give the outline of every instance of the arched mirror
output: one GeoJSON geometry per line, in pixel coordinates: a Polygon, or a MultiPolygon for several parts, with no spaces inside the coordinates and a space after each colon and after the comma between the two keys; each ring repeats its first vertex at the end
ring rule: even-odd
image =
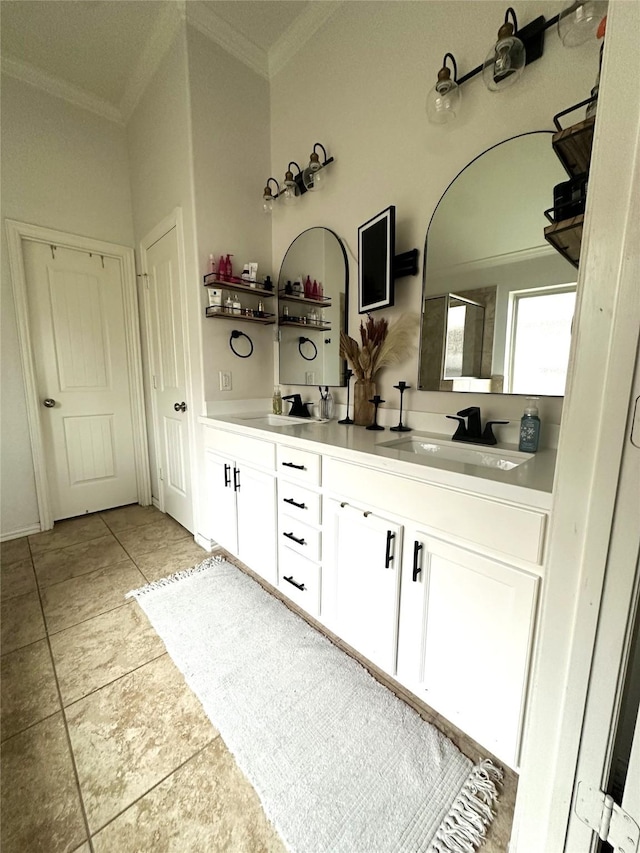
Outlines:
{"type": "Polygon", "coordinates": [[[345,250],[338,236],[328,228],[314,227],[303,232],[295,238],[286,252],[278,278],[279,328],[279,378],[283,385],[317,385],[338,386],[344,384],[344,360],[339,356],[340,331],[347,329],[347,312],[348,268],[345,250]],[[304,293],[304,286],[307,279],[316,285],[304,293]]]}
{"type": "Polygon", "coordinates": [[[436,208],[426,234],[419,375],[419,389],[427,391],[457,391],[555,396],[564,394],[576,289],[576,270],[544,240],[544,210],[553,206],[553,186],[568,179],[551,146],[551,132],[541,131],[513,137],[489,149],[467,165],[447,188],[436,208]]]}

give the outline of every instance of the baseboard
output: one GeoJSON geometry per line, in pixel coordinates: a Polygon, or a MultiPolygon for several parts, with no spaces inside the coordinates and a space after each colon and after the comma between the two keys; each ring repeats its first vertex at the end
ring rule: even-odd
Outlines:
{"type": "Polygon", "coordinates": [[[201,547],[210,552],[219,547],[215,541],[200,534],[196,533],[194,536],[194,541],[201,547]]]}
{"type": "Polygon", "coordinates": [[[14,531],[0,534],[0,541],[3,542],[12,540],[41,532],[41,526],[38,524],[14,531]]]}

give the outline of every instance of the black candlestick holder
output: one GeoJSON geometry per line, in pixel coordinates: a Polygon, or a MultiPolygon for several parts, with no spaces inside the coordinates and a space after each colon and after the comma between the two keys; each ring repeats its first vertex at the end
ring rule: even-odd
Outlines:
{"type": "Polygon", "coordinates": [[[398,425],[389,429],[392,431],[396,431],[401,432],[410,431],[412,429],[402,424],[403,403],[403,399],[404,391],[411,387],[407,383],[403,381],[399,381],[397,385],[393,387],[400,391],[400,416],[398,425]]]}
{"type": "Polygon", "coordinates": [[[353,371],[350,369],[345,369],[345,376],[347,384],[347,398],[346,413],[346,417],[338,422],[339,424],[348,425],[354,424],[354,422],[349,416],[350,390],[350,380],[353,375],[353,371]]]}
{"type": "Polygon", "coordinates": [[[386,429],[382,426],[378,425],[377,421],[378,409],[380,404],[386,402],[385,400],[381,399],[380,395],[375,395],[369,402],[374,404],[375,407],[374,420],[372,424],[366,427],[367,430],[380,431],[386,429]]]}

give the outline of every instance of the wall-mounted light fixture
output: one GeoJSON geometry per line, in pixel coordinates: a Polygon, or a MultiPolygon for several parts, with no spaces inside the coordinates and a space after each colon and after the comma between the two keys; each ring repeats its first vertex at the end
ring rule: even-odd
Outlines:
{"type": "Polygon", "coordinates": [[[284,189],[281,194],[284,202],[288,204],[294,203],[299,194],[298,189],[299,178],[301,178],[301,171],[300,166],[294,161],[290,161],[283,182],[284,189]],[[295,166],[297,173],[295,177],[291,170],[292,166],[295,166]]]}
{"type": "Polygon", "coordinates": [[[271,214],[273,209],[274,202],[278,197],[280,193],[280,187],[277,180],[270,176],[263,191],[263,211],[267,214],[271,214]],[[275,196],[272,193],[270,186],[270,182],[274,182],[277,188],[275,196]]]}
{"type": "Polygon", "coordinates": [[[457,66],[454,56],[450,53],[446,53],[443,59],[443,64],[438,73],[436,85],[427,95],[426,109],[429,121],[438,124],[443,124],[455,119],[461,100],[460,89],[457,82],[457,66]],[[451,71],[447,64],[448,58],[453,68],[453,81],[451,77],[451,71]]]}
{"type": "Polygon", "coordinates": [[[519,79],[525,66],[526,58],[526,51],[524,43],[513,33],[517,33],[517,20],[514,9],[510,7],[506,10],[504,22],[498,30],[498,39],[489,52],[483,64],[482,74],[485,84],[490,91],[501,91],[511,85],[519,79]],[[511,15],[512,21],[508,21],[511,15]]]}
{"type": "Polygon", "coordinates": [[[511,85],[519,79],[525,66],[543,56],[545,32],[557,24],[559,34],[565,46],[578,45],[591,37],[606,11],[606,0],[568,0],[559,14],[548,20],[540,16],[519,30],[514,10],[510,7],[506,10],[504,22],[498,32],[498,40],[492,47],[484,63],[458,78],[456,61],[450,52],[445,55],[435,88],[427,95],[427,115],[430,122],[440,124],[449,121],[459,115],[460,99],[459,87],[482,72],[485,83],[490,90],[499,92],[511,85]],[[448,58],[453,68],[453,82],[451,78],[451,70],[447,65],[448,58]]]}
{"type": "Polygon", "coordinates": [[[263,210],[267,213],[271,213],[273,209],[273,202],[281,196],[286,203],[291,204],[300,196],[309,191],[317,191],[325,185],[325,167],[334,161],[334,157],[327,157],[326,150],[322,144],[318,142],[313,145],[313,150],[310,156],[308,165],[303,171],[295,161],[289,162],[285,175],[282,189],[275,178],[269,178],[262,197],[263,203],[263,210]],[[274,196],[270,187],[271,182],[275,183],[277,190],[274,196]],[[321,150],[323,158],[322,162],[317,149],[321,150]],[[297,168],[297,173],[293,174],[292,167],[297,168]]]}

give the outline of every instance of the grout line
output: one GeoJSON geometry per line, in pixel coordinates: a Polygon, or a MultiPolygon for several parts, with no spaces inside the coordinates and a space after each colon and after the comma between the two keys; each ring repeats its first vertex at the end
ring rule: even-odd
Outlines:
{"type": "Polygon", "coordinates": [[[113,607],[95,614],[65,627],[52,631],[47,630],[48,636],[53,637],[58,635],[66,631],[70,630],[108,613],[111,613],[123,607],[129,606],[131,602],[124,599],[122,603],[113,607]]]}
{"type": "Polygon", "coordinates": [[[92,837],[94,837],[112,823],[119,817],[124,814],[137,803],[163,783],[200,754],[218,739],[222,736],[218,734],[197,750],[180,764],[173,769],[157,782],[152,785],[149,789],[139,796],[111,818],[94,832],[92,837]]]}
{"type": "MultiPolygon", "coordinates": [[[[85,539],[55,548],[45,549],[41,549],[31,552],[32,558],[36,557],[37,558],[47,554],[56,553],[71,548],[87,544],[106,537],[107,536],[113,536],[111,531],[105,524],[106,531],[97,536],[90,536],[89,538],[85,539]]],[[[29,543],[29,547],[31,550],[31,546],[29,543]]]]}
{"type": "MultiPolygon", "coordinates": [[[[72,744],[68,723],[65,712],[56,666],[49,636],[47,632],[46,641],[48,646],[58,698],[60,706],[62,719],[65,730],[68,748],[77,790],[86,836],[86,843],[88,843],[91,853],[94,853],[87,813],[81,788],[78,769],[72,744]]],[[[40,587],[37,576],[36,577],[36,586],[44,623],[46,628],[46,622],[40,587]]],[[[28,543],[30,551],[32,547],[28,543]]]]}
{"type": "Polygon", "coordinates": [[[71,708],[74,705],[84,700],[105,688],[114,684],[123,678],[137,671],[151,663],[156,661],[163,657],[167,656],[169,652],[166,651],[122,673],[118,676],[83,695],[62,706],[64,710],[71,708]]]}
{"type": "Polygon", "coordinates": [[[46,622],[44,622],[44,615],[43,619],[45,630],[45,635],[39,638],[9,651],[3,652],[0,656],[0,658],[4,658],[16,652],[21,651],[39,642],[46,640],[47,636],[46,622]]]}
{"type": "Polygon", "coordinates": [[[13,738],[23,734],[43,722],[50,719],[58,714],[62,714],[63,709],[61,706],[59,709],[29,724],[22,729],[11,734],[3,738],[0,742],[3,746],[13,738]]]}
{"type": "MultiPolygon", "coordinates": [[[[94,573],[108,569],[110,569],[123,564],[133,562],[127,555],[127,557],[116,562],[81,573],[49,584],[42,584],[42,589],[46,590],[64,583],[84,577],[94,573]]],[[[35,572],[37,582],[40,587],[40,583],[37,572],[35,572]]]]}

